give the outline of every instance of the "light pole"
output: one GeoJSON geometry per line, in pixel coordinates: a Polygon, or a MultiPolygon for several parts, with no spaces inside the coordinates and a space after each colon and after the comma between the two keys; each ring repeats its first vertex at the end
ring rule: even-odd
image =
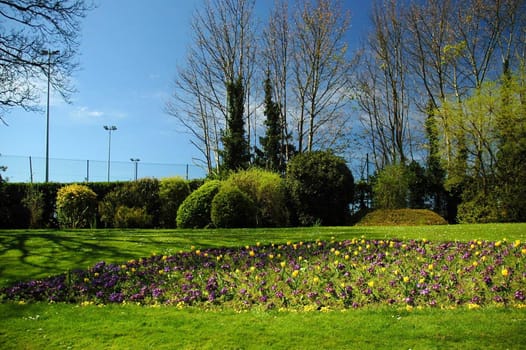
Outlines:
{"type": "Polygon", "coordinates": [[[113,126],[108,126],[104,125],[104,129],[108,131],[109,133],[108,151],[108,155],[107,174],[107,182],[110,182],[110,171],[111,153],[111,132],[117,130],[117,127],[112,125],[113,126]]]}
{"type": "Polygon", "coordinates": [[[138,158],[130,158],[130,161],[134,163],[135,171],[134,176],[135,174],[134,178],[135,176],[135,181],[137,181],[138,167],[138,162],[141,160],[138,158]]]}
{"type": "Polygon", "coordinates": [[[50,85],[51,63],[51,56],[56,55],[61,52],[57,50],[52,51],[50,50],[42,50],[40,55],[47,55],[48,57],[47,83],[47,103],[46,126],[46,154],[45,177],[46,184],[49,180],[49,123],[50,101],[50,85]]]}

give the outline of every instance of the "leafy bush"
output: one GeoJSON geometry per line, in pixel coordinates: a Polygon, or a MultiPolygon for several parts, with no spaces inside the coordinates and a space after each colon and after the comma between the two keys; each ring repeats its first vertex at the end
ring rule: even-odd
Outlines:
{"type": "Polygon", "coordinates": [[[378,209],[399,209],[406,208],[408,199],[409,189],[409,179],[406,167],[402,164],[395,165],[389,165],[379,172],[373,186],[373,191],[374,207],[378,209]]]}
{"type": "Polygon", "coordinates": [[[186,197],[190,194],[190,188],[187,181],[179,177],[174,177],[172,178],[166,178],[161,180],[159,186],[159,195],[161,203],[160,221],[160,225],[167,228],[177,227],[177,210],[186,197]]]}
{"type": "Polygon", "coordinates": [[[436,213],[427,209],[398,209],[394,210],[384,209],[379,209],[368,213],[355,225],[360,226],[409,226],[432,225],[441,225],[448,224],[446,220],[436,213]]]}
{"type": "Polygon", "coordinates": [[[230,228],[251,227],[255,226],[256,218],[256,209],[253,202],[250,197],[241,191],[237,186],[229,184],[223,184],[218,192],[212,200],[211,213],[211,220],[215,227],[226,228],[230,228]]]}
{"type": "Polygon", "coordinates": [[[119,206],[116,211],[114,219],[114,223],[115,227],[122,228],[143,228],[150,227],[152,223],[152,216],[148,214],[144,208],[138,208],[136,207],[132,208],[124,206],[119,206]]]}
{"type": "Polygon", "coordinates": [[[61,187],[57,194],[56,207],[57,205],[57,215],[58,221],[61,227],[72,228],[80,228],[87,227],[93,224],[95,219],[97,204],[97,195],[88,187],[83,185],[74,184],[61,187]]]}
{"type": "Polygon", "coordinates": [[[256,216],[256,225],[260,227],[280,227],[287,226],[289,222],[289,213],[287,205],[286,190],[285,183],[279,174],[260,169],[249,169],[251,170],[241,171],[233,174],[228,178],[227,182],[233,184],[250,197],[257,209],[256,216]]]}
{"type": "Polygon", "coordinates": [[[177,214],[177,226],[180,228],[201,228],[209,226],[211,223],[211,207],[213,198],[219,191],[221,184],[220,180],[213,180],[206,182],[200,187],[188,196],[179,207],[177,214]]]}
{"type": "Polygon", "coordinates": [[[342,158],[335,156],[331,151],[308,152],[297,155],[290,160],[287,167],[287,184],[299,225],[312,225],[318,223],[325,225],[341,225],[347,222],[349,215],[349,203],[353,201],[354,180],[351,172],[342,158]]]}
{"type": "Polygon", "coordinates": [[[457,219],[459,223],[484,223],[499,222],[502,215],[500,215],[500,210],[498,201],[490,195],[484,195],[480,192],[469,198],[465,195],[461,204],[458,205],[457,219]]]}
{"type": "Polygon", "coordinates": [[[29,215],[29,228],[37,228],[41,227],[45,204],[43,195],[41,191],[35,186],[31,185],[27,187],[26,195],[23,200],[24,207],[28,209],[29,215]]]}
{"type": "Polygon", "coordinates": [[[151,218],[150,227],[157,225],[159,221],[161,204],[159,196],[159,181],[155,179],[141,179],[141,180],[125,183],[116,187],[104,197],[104,198],[99,204],[99,210],[100,220],[107,226],[112,227],[116,227],[115,218],[118,208],[122,206],[130,208],[142,208],[151,218]]]}

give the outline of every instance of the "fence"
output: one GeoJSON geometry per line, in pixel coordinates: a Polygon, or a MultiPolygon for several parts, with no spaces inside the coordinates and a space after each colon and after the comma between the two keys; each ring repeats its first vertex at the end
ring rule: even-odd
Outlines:
{"type": "MultiPolygon", "coordinates": [[[[195,165],[185,164],[176,164],[160,163],[112,161],[110,164],[109,181],[129,181],[138,178],[160,178],[178,176],[188,179],[204,178],[206,174],[205,169],[195,165]]],[[[62,183],[81,182],[101,182],[108,181],[108,161],[64,159],[49,158],[49,181],[62,183]]],[[[0,166],[7,167],[6,171],[0,173],[1,177],[11,182],[45,182],[45,157],[0,155],[0,166]]]]}

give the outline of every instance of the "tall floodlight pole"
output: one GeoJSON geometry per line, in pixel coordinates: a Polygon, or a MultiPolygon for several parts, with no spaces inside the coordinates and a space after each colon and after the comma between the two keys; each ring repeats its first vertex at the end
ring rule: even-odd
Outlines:
{"type": "Polygon", "coordinates": [[[117,127],[112,125],[113,126],[108,126],[104,125],[104,129],[108,131],[109,133],[108,151],[108,155],[107,174],[107,182],[110,182],[110,172],[111,154],[111,132],[117,130],[117,127]]]}
{"type": "Polygon", "coordinates": [[[50,109],[50,90],[51,60],[51,56],[56,55],[61,52],[57,50],[52,51],[50,50],[42,50],[40,54],[48,56],[47,85],[47,102],[46,125],[46,151],[45,180],[46,184],[49,180],[49,131],[50,109]]]}
{"type": "Polygon", "coordinates": [[[135,169],[134,176],[136,182],[138,177],[138,175],[137,177],[138,173],[138,162],[141,160],[138,158],[130,158],[130,161],[134,163],[134,167],[135,169]]]}

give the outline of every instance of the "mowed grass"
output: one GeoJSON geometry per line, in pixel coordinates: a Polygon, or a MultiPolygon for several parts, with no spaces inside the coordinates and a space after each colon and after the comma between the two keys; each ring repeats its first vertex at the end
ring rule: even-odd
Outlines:
{"type": "MultiPolygon", "coordinates": [[[[354,310],[323,312],[267,312],[253,311],[238,313],[231,311],[208,312],[195,308],[178,309],[174,307],[155,308],[132,305],[82,306],[63,304],[21,304],[0,304],[0,348],[4,349],[153,349],[252,348],[303,349],[316,348],[339,349],[395,348],[400,349],[478,349],[482,348],[517,349],[526,348],[526,309],[516,309],[492,307],[470,311],[465,307],[452,310],[428,309],[410,311],[383,306],[354,310]]],[[[87,268],[102,260],[117,263],[150,255],[175,253],[181,250],[214,247],[307,241],[330,239],[340,240],[363,237],[367,239],[427,239],[436,241],[503,240],[526,240],[526,224],[502,224],[498,225],[468,225],[413,227],[322,227],[295,229],[219,230],[166,230],[0,231],[0,286],[5,286],[19,280],[33,279],[61,273],[68,270],[87,268]]]]}

